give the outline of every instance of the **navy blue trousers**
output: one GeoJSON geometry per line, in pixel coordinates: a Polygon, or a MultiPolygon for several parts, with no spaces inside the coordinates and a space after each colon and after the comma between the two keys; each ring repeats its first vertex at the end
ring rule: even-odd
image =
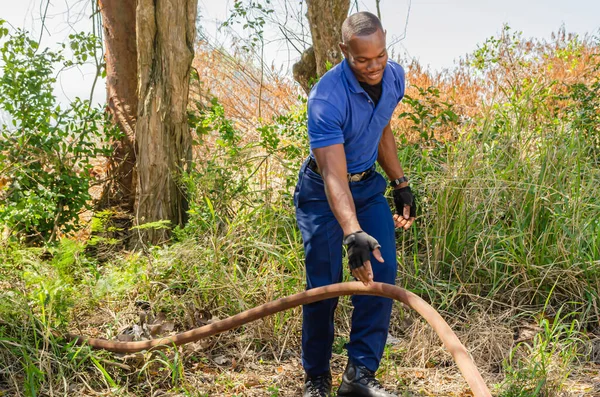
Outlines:
{"type": "MultiPolygon", "coordinates": [[[[301,168],[294,196],[297,221],[304,242],[307,289],[328,285],[342,281],[342,248],[343,232],[332,212],[327,200],[322,177],[307,167],[305,162],[301,168]]],[[[371,255],[371,261],[375,281],[394,284],[397,270],[394,226],[391,211],[383,194],[386,188],[386,181],[378,172],[374,172],[363,181],[350,183],[350,189],[354,200],[359,224],[364,231],[375,238],[380,244],[384,263],[380,263],[371,255]]],[[[352,296],[353,308],[350,342],[346,346],[349,357],[355,364],[362,365],[373,371],[377,370],[382,356],[388,332],[392,303],[390,299],[372,296],[352,296]]],[[[334,337],[334,312],[338,302],[337,297],[303,306],[302,349],[302,360],[304,369],[309,376],[318,375],[328,371],[334,337]]]]}

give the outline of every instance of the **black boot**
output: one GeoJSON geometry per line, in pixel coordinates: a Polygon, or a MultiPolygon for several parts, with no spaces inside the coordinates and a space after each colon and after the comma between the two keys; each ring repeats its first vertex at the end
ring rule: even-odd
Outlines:
{"type": "Polygon", "coordinates": [[[327,372],[321,375],[309,377],[308,375],[305,376],[304,397],[329,397],[331,392],[332,384],[332,377],[330,372],[327,372]]]}
{"type": "Polygon", "coordinates": [[[397,395],[387,392],[375,377],[375,374],[366,367],[355,365],[349,360],[347,367],[343,375],[341,384],[338,390],[338,397],[397,397],[397,395]]]}

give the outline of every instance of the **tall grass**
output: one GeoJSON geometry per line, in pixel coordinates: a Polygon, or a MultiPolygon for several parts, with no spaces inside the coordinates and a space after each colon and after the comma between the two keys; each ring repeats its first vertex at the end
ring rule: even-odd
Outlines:
{"type": "Polygon", "coordinates": [[[423,209],[418,230],[410,241],[419,245],[419,266],[410,272],[417,278],[424,275],[458,285],[470,293],[488,296],[517,305],[542,304],[555,284],[553,302],[575,300],[585,306],[597,304],[599,247],[598,224],[600,213],[598,200],[600,171],[587,151],[589,143],[580,132],[550,115],[543,125],[530,124],[531,117],[545,111],[543,101],[533,109],[520,107],[521,103],[531,105],[531,99],[526,96],[511,104],[495,105],[479,124],[452,143],[429,149],[411,147],[403,149],[407,168],[427,170],[416,185],[423,209]]]}

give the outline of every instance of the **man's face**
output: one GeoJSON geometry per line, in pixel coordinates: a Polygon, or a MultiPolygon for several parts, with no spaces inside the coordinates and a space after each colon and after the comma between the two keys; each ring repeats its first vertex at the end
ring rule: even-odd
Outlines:
{"type": "Polygon", "coordinates": [[[381,82],[388,58],[386,47],[386,35],[384,31],[379,30],[372,34],[367,36],[359,36],[353,35],[347,43],[340,43],[340,47],[348,63],[355,75],[358,81],[373,85],[377,84],[381,82]]]}

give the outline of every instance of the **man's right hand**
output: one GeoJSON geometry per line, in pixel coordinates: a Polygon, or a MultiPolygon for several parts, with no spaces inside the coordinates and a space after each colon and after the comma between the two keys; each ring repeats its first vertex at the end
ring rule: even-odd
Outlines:
{"type": "Polygon", "coordinates": [[[374,257],[383,264],[384,260],[379,250],[380,246],[377,240],[363,231],[357,231],[344,237],[343,244],[348,246],[348,259],[350,268],[352,275],[360,281],[366,286],[370,285],[373,281],[373,273],[370,260],[370,255],[372,251],[374,257]]]}

